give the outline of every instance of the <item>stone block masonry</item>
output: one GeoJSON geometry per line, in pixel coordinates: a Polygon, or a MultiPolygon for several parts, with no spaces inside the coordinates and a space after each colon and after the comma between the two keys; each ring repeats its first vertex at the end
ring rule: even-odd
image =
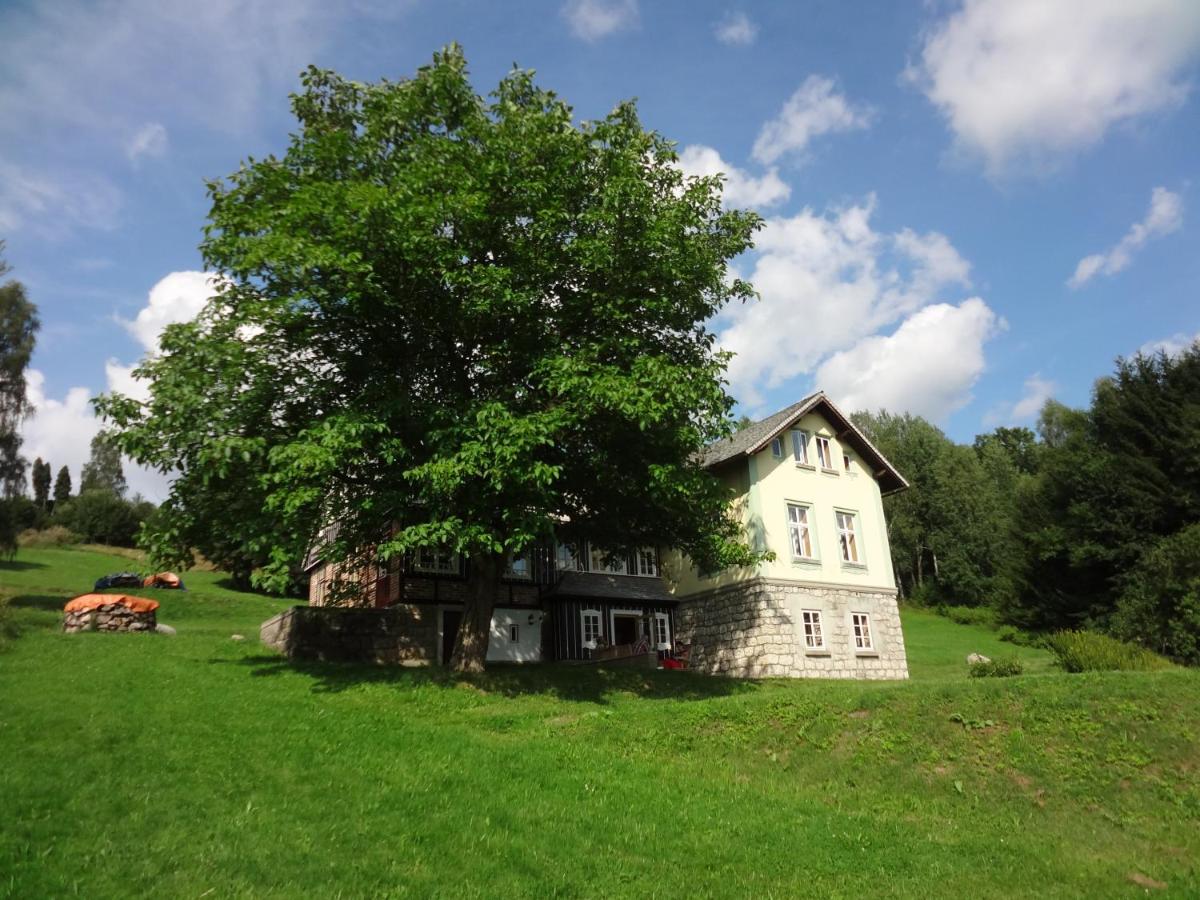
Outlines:
{"type": "Polygon", "coordinates": [[[689,668],[705,673],[741,677],[795,677],[863,679],[907,679],[906,653],[894,591],[758,578],[748,582],[682,599],[676,615],[676,640],[692,644],[689,668]],[[825,648],[818,650],[806,647],[802,612],[819,612],[825,648]],[[873,648],[861,651],[855,645],[851,613],[868,614],[873,648]]]}
{"type": "Polygon", "coordinates": [[[263,643],[294,659],[305,659],[374,662],[380,664],[424,665],[437,661],[438,642],[437,607],[412,604],[403,604],[381,609],[363,608],[294,606],[263,622],[259,636],[263,643]]]}
{"type": "Polygon", "coordinates": [[[64,612],[63,631],[69,633],[88,631],[127,632],[144,632],[151,633],[156,630],[156,614],[154,610],[138,612],[118,602],[86,609],[64,612]]]}

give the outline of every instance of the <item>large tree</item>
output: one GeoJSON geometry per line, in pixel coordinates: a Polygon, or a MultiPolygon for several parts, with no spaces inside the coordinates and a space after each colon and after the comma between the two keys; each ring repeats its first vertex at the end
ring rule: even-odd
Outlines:
{"type": "MultiPolygon", "coordinates": [[[[24,493],[26,462],[20,454],[20,423],[28,411],[25,372],[32,355],[40,322],[34,304],[28,300],[24,286],[18,281],[10,280],[0,286],[0,492],[8,499],[24,493]]],[[[11,270],[3,258],[4,242],[0,240],[0,278],[11,270]]]]}
{"type": "Polygon", "coordinates": [[[472,90],[461,51],[452,45],[408,81],[362,84],[313,68],[291,103],[298,123],[284,156],[247,161],[232,177],[210,185],[212,208],[202,248],[206,265],[222,275],[219,292],[196,321],[167,328],[160,353],[137,371],[153,385],[147,403],[111,395],[98,405],[118,429],[120,447],[134,459],[175,475],[171,494],[147,536],[161,552],[204,549],[206,532],[230,533],[262,567],[258,580],[282,579],[322,524],[339,525],[323,550],[329,559],[386,562],[419,546],[441,545],[468,557],[473,585],[451,662],[459,671],[482,668],[495,592],[507,558],[562,530],[617,552],[657,541],[679,547],[705,569],[752,560],[720,486],[696,462],[699,448],[731,430],[723,357],[705,323],[729,301],[751,298],[751,286],[731,276],[726,261],[749,248],[758,217],[722,208],[719,178],[685,178],[671,143],[642,127],[632,103],[623,103],[601,121],[575,123],[570,107],[515,69],[486,100],[472,90]]]}
{"type": "Polygon", "coordinates": [[[33,464],[31,477],[35,502],[41,510],[45,510],[49,503],[52,477],[50,464],[37,457],[33,464]]]}
{"type": "Polygon", "coordinates": [[[70,500],[72,488],[70,473],[68,466],[62,466],[57,474],[54,484],[53,495],[53,500],[56,510],[70,500]]]}
{"type": "Polygon", "coordinates": [[[127,486],[121,461],[121,453],[117,444],[108,433],[100,432],[93,437],[90,446],[90,460],[82,466],[80,485],[80,494],[91,492],[101,492],[111,494],[119,498],[124,496],[127,486]]]}

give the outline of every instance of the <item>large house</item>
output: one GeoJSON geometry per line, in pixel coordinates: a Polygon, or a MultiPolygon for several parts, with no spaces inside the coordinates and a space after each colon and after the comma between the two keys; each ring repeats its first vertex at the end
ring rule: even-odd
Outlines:
{"type": "MultiPolygon", "coordinates": [[[[703,464],[729,487],[753,547],[773,552],[774,558],[754,566],[702,576],[683,555],[668,548],[644,547],[626,558],[593,547],[541,546],[509,565],[496,600],[487,657],[495,662],[584,661],[621,656],[628,647],[668,657],[687,647],[690,668],[711,673],[746,676],[904,678],[908,675],[881,496],[906,488],[905,480],[823,393],[817,393],[706,448],[703,464]]],[[[466,561],[451,553],[424,549],[389,570],[348,576],[311,554],[305,564],[310,576],[309,608],[296,607],[264,625],[263,639],[286,650],[322,653],[332,643],[351,656],[361,652],[380,661],[421,665],[448,661],[467,589],[466,561]],[[358,606],[331,622],[320,607],[358,606]]]]}

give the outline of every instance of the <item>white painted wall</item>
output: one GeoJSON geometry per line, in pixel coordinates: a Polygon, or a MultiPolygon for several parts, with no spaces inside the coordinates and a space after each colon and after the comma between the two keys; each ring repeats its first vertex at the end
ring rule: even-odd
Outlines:
{"type": "Polygon", "coordinates": [[[493,613],[487,656],[487,661],[510,662],[537,662],[542,660],[541,636],[543,613],[537,610],[496,608],[493,613]],[[517,642],[512,640],[512,626],[517,628],[517,642]]]}

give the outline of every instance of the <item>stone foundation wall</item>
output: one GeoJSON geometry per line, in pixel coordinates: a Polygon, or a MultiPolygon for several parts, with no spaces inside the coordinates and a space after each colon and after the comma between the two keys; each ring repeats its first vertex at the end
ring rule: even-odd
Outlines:
{"type": "Polygon", "coordinates": [[[746,583],[682,599],[676,614],[676,640],[693,644],[688,667],[705,673],[744,677],[784,677],[902,679],[908,678],[906,656],[895,593],[890,591],[758,578],[746,583]],[[826,649],[812,652],[805,645],[801,613],[805,610],[820,611],[826,649]],[[868,613],[874,645],[870,652],[855,649],[850,613],[868,613]]]}
{"type": "Polygon", "coordinates": [[[436,662],[438,653],[438,611],[436,607],[403,604],[381,609],[295,606],[262,623],[259,636],[263,644],[272,647],[290,658],[351,661],[366,661],[384,664],[424,665],[436,662]]]}
{"type": "Polygon", "coordinates": [[[64,612],[63,631],[69,633],[88,631],[151,632],[156,631],[156,615],[154,611],[136,612],[121,603],[115,603],[75,612],[64,612]]]}

